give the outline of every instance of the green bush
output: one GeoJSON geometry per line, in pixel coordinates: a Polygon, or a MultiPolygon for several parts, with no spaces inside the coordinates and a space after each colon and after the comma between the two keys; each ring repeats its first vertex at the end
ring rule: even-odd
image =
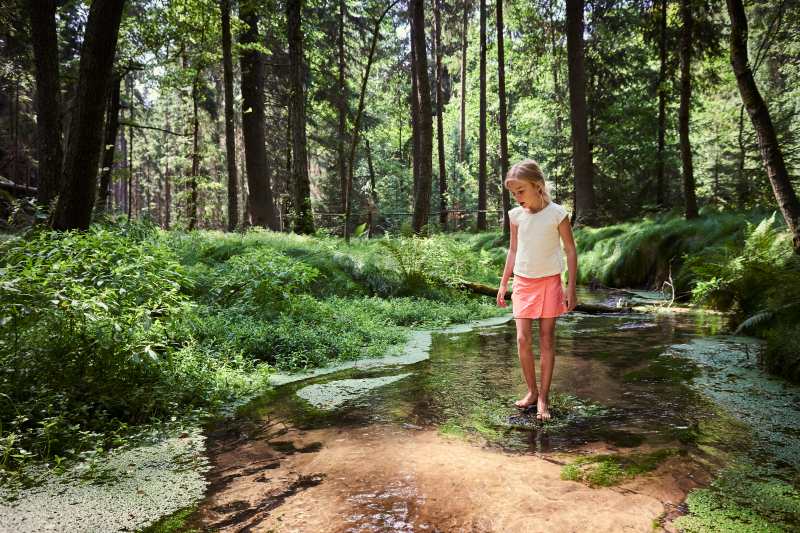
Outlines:
{"type": "Polygon", "coordinates": [[[181,288],[192,284],[173,254],[151,238],[150,228],[125,226],[113,230],[96,224],[88,232],[64,232],[38,231],[25,238],[15,238],[0,244],[0,363],[4,371],[0,377],[0,439],[2,443],[0,467],[13,467],[33,456],[45,459],[75,455],[88,448],[113,444],[129,425],[166,418],[182,410],[212,403],[217,397],[216,373],[232,363],[199,356],[186,339],[174,335],[172,322],[195,311],[181,288]]]}

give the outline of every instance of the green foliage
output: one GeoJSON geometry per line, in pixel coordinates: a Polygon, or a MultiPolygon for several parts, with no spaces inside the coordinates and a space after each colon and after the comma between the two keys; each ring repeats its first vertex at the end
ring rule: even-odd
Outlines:
{"type": "Polygon", "coordinates": [[[0,285],[0,360],[7,370],[0,378],[0,464],[7,472],[37,458],[61,465],[65,459],[127,442],[142,426],[198,409],[209,410],[262,387],[269,368],[295,370],[323,366],[335,361],[381,355],[390,346],[403,342],[409,327],[435,327],[499,314],[492,300],[462,294],[451,287],[459,278],[488,272],[483,258],[466,243],[441,236],[425,239],[414,237],[355,242],[349,246],[331,237],[302,237],[253,229],[241,235],[216,232],[162,232],[150,224],[108,219],[83,233],[38,231],[0,243],[2,278],[0,285]]]}
{"type": "MultiPolygon", "coordinates": [[[[756,224],[746,223],[744,246],[733,243],[718,246],[693,260],[689,265],[699,280],[692,290],[693,300],[725,308],[732,307],[742,313],[748,314],[759,311],[778,311],[777,307],[800,302],[800,260],[792,252],[790,234],[778,223],[777,212],[756,224]],[[767,304],[767,309],[762,308],[767,304]]],[[[746,326],[753,326],[769,317],[763,316],[753,320],[746,326]]]]}
{"type": "Polygon", "coordinates": [[[693,220],[674,217],[646,218],[640,221],[626,223],[600,228],[579,228],[574,232],[579,261],[579,283],[587,283],[594,280],[611,287],[645,287],[660,288],[662,283],[672,275],[678,296],[688,296],[692,278],[683,266],[685,259],[701,252],[711,246],[737,241],[745,223],[740,215],[726,214],[717,214],[693,220]]]}
{"type": "Polygon", "coordinates": [[[796,531],[800,525],[800,491],[794,486],[781,479],[769,468],[742,462],[727,468],[706,488],[693,490],[686,499],[690,514],[676,519],[675,526],[688,533],[713,531],[750,532],[773,532],[796,531]]]}
{"type": "Polygon", "coordinates": [[[192,284],[174,255],[153,238],[153,229],[139,224],[112,229],[95,224],[87,233],[38,231],[25,238],[15,238],[0,244],[0,362],[5,370],[0,378],[0,400],[5,407],[0,411],[0,468],[13,468],[35,457],[57,463],[91,449],[122,444],[133,426],[218,402],[251,380],[244,375],[255,376],[253,364],[235,355],[209,358],[189,339],[176,336],[173,324],[195,311],[181,289],[192,284]]]}
{"type": "Polygon", "coordinates": [[[696,279],[692,292],[695,301],[709,304],[722,309],[733,309],[740,321],[737,332],[747,332],[768,339],[764,360],[769,370],[800,382],[800,346],[797,333],[800,322],[800,256],[793,253],[790,234],[778,221],[777,212],[757,223],[746,223],[744,245],[729,244],[715,247],[689,261],[689,267],[696,279]]]}

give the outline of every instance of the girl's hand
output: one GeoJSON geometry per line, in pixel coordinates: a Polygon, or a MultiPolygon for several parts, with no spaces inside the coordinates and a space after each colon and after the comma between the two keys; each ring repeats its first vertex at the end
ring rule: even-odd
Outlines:
{"type": "Polygon", "coordinates": [[[573,311],[577,304],[577,299],[576,292],[573,288],[573,290],[568,290],[566,296],[565,301],[567,308],[567,312],[573,311]]]}
{"type": "Polygon", "coordinates": [[[496,302],[498,306],[504,308],[508,306],[505,300],[505,296],[507,292],[507,283],[505,284],[501,284],[498,291],[496,298],[496,302]]]}

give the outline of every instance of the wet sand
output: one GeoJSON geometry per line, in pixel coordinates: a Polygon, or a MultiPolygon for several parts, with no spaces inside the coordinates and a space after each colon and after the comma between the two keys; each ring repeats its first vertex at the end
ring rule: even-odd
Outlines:
{"type": "MultiPolygon", "coordinates": [[[[191,525],[203,529],[224,531],[287,532],[437,531],[506,532],[652,531],[662,517],[673,513],[688,491],[698,485],[696,472],[691,478],[682,458],[671,458],[650,474],[612,488],[595,488],[560,478],[562,461],[569,456],[514,454],[439,434],[436,430],[390,425],[299,430],[286,423],[273,420],[243,430],[234,426],[209,437],[209,451],[214,467],[209,476],[210,488],[191,525]]],[[[601,443],[584,450],[598,452],[610,450],[601,443]]]]}

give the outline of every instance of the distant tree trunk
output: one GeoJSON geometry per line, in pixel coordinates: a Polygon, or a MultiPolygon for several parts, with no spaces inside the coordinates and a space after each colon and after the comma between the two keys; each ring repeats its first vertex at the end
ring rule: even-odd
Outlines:
{"type": "Polygon", "coordinates": [[[746,177],[744,172],[746,157],[746,146],[744,140],[744,119],[745,105],[741,103],[739,112],[737,141],[739,150],[737,165],[737,174],[736,178],[738,203],[740,208],[745,208],[750,198],[750,185],[746,177]]]}
{"type": "Polygon", "coordinates": [[[410,0],[411,24],[413,28],[412,37],[412,46],[414,50],[415,60],[416,86],[417,90],[416,95],[419,113],[419,151],[417,155],[419,162],[418,170],[419,174],[412,223],[415,233],[420,233],[427,224],[430,210],[430,200],[432,181],[432,141],[433,133],[431,111],[430,86],[428,75],[427,56],[425,33],[425,20],[423,0],[410,0]]]}
{"type": "Polygon", "coordinates": [[[289,59],[291,67],[290,83],[291,87],[291,118],[293,141],[292,145],[293,153],[292,173],[294,190],[294,205],[296,212],[293,230],[302,234],[309,234],[314,233],[314,223],[311,208],[310,185],[308,170],[305,104],[304,77],[304,61],[302,23],[301,14],[302,0],[287,0],[287,33],[289,48],[289,59]]]}
{"type": "Polygon", "coordinates": [[[108,207],[109,188],[114,164],[114,157],[119,127],[120,95],[122,78],[119,74],[112,79],[111,93],[106,115],[105,136],[105,143],[103,149],[103,158],[101,168],[99,192],[95,207],[98,211],[105,211],[108,207]]]}
{"type": "MultiPolygon", "coordinates": [[[[271,171],[265,147],[264,80],[263,59],[260,52],[250,49],[243,49],[240,58],[241,69],[242,115],[242,124],[248,187],[248,209],[254,225],[276,229],[271,184],[271,171]]],[[[244,24],[244,30],[241,36],[241,44],[252,45],[261,42],[258,30],[258,18],[254,5],[248,2],[242,2],[240,8],[240,17],[244,24]]]]}
{"type": "Polygon", "coordinates": [[[667,8],[668,0],[660,0],[659,7],[659,51],[660,65],[658,83],[658,137],[657,160],[656,183],[656,203],[659,208],[665,206],[664,187],[665,148],[666,114],[667,55],[667,8]]]}
{"type": "Polygon", "coordinates": [[[337,141],[337,165],[340,179],[342,204],[342,212],[348,211],[345,201],[347,195],[345,191],[347,186],[346,149],[346,123],[348,96],[346,88],[345,73],[346,68],[345,61],[344,36],[345,0],[339,0],[337,42],[338,54],[337,58],[338,62],[338,84],[337,107],[338,118],[337,141]]]}
{"type": "Polygon", "coordinates": [[[443,115],[442,60],[441,29],[441,22],[439,0],[433,0],[434,18],[434,47],[436,66],[436,105],[437,127],[437,147],[439,180],[440,214],[439,218],[440,224],[443,230],[447,230],[447,188],[444,138],[443,115]]]}
{"type": "Polygon", "coordinates": [[[131,221],[135,200],[133,185],[134,178],[133,169],[133,151],[134,139],[133,126],[134,122],[133,111],[133,96],[132,81],[130,75],[126,79],[126,89],[128,104],[128,115],[129,121],[128,130],[127,149],[126,154],[127,158],[126,165],[128,171],[127,188],[127,195],[128,199],[127,208],[127,220],[131,221]]]}
{"type": "Polygon", "coordinates": [[[164,215],[164,229],[170,229],[171,219],[171,205],[172,201],[171,192],[171,179],[168,162],[165,166],[164,179],[164,185],[165,193],[164,202],[165,206],[164,215]]]}
{"type": "Polygon", "coordinates": [[[193,138],[191,164],[189,187],[190,187],[190,195],[188,209],[188,229],[192,230],[197,227],[198,213],[198,189],[197,178],[199,170],[199,126],[198,105],[199,93],[198,95],[199,75],[199,71],[195,76],[192,86],[191,94],[193,107],[192,123],[193,125],[193,138]]]}
{"type": "Polygon", "coordinates": [[[498,51],[498,86],[499,108],[500,148],[500,166],[501,170],[500,183],[502,192],[503,214],[503,230],[506,237],[510,236],[510,221],[507,213],[510,208],[510,203],[509,190],[502,186],[509,167],[508,154],[506,97],[505,82],[504,49],[504,38],[503,1],[498,0],[496,6],[497,49],[498,51]]]}
{"type": "Polygon", "coordinates": [[[228,220],[227,227],[228,231],[234,231],[238,223],[238,174],[236,160],[235,125],[234,105],[232,52],[231,51],[232,41],[230,23],[230,0],[221,0],[221,16],[225,105],[225,132],[226,158],[228,177],[227,183],[228,211],[228,220]]]}
{"type": "Polygon", "coordinates": [[[419,118],[420,112],[419,107],[417,79],[416,60],[416,55],[414,45],[414,35],[415,29],[413,24],[410,31],[411,37],[410,64],[411,86],[411,91],[409,97],[411,112],[411,156],[412,174],[413,178],[412,183],[412,205],[416,205],[416,197],[418,189],[419,175],[419,154],[420,150],[419,143],[419,118]]]}
{"type": "Polygon", "coordinates": [[[102,123],[106,99],[97,95],[106,95],[116,50],[117,38],[124,4],[124,0],[96,1],[91,5],[82,44],[76,100],[76,109],[68,141],[63,170],[63,185],[52,219],[52,227],[58,230],[87,229],[91,221],[97,183],[97,170],[103,133],[102,123]]]}
{"type": "Polygon", "coordinates": [[[31,26],[31,38],[34,54],[36,78],[37,142],[39,163],[38,167],[39,183],[37,193],[37,200],[46,206],[60,191],[63,152],[61,141],[60,96],[58,48],[55,16],[56,12],[56,0],[29,0],[28,4],[31,26]]]}
{"type": "Polygon", "coordinates": [[[468,13],[470,0],[463,0],[463,19],[462,30],[461,53],[460,117],[459,140],[459,146],[458,150],[459,154],[459,163],[463,163],[465,159],[466,131],[466,93],[468,34],[468,13]]]}
{"type": "MultiPolygon", "coordinates": [[[[364,106],[367,85],[378,39],[380,35],[380,26],[382,21],[386,15],[400,0],[395,0],[387,6],[375,22],[370,49],[367,61],[366,67],[359,94],[359,100],[354,122],[348,163],[348,177],[345,189],[346,198],[345,203],[346,208],[345,213],[345,239],[348,244],[349,242],[348,224],[350,215],[350,203],[349,199],[353,178],[353,172],[355,157],[355,153],[359,138],[359,131],[361,118],[364,106]]],[[[369,156],[369,147],[367,147],[369,160],[370,167],[371,169],[371,156],[369,156]]]]}
{"type": "Polygon", "coordinates": [[[583,33],[584,29],[583,16],[584,0],[567,0],[566,7],[567,41],[569,83],[571,118],[573,155],[572,156],[575,185],[575,219],[585,224],[592,224],[595,219],[594,209],[595,205],[592,170],[592,156],[589,146],[587,124],[584,49],[583,33]]]}
{"type": "Polygon", "coordinates": [[[682,26],[680,51],[681,63],[681,85],[679,115],[679,130],[682,165],[683,183],[685,202],[685,218],[692,219],[698,217],[698,212],[695,191],[691,145],[689,135],[690,108],[691,102],[691,62],[693,22],[691,7],[691,0],[681,0],[681,10],[682,26]]]}
{"type": "Polygon", "coordinates": [[[478,209],[476,227],[478,231],[485,230],[487,226],[486,221],[487,193],[487,170],[486,153],[487,149],[486,112],[487,105],[486,88],[486,0],[480,0],[480,48],[479,71],[479,161],[478,184],[478,209]]]}
{"type": "Polygon", "coordinates": [[[746,107],[756,132],[759,147],[776,200],[779,205],[785,221],[793,236],[793,248],[796,254],[800,254],[800,203],[792,185],[776,135],[769,111],[757,87],[748,61],[747,44],[747,36],[748,28],[746,14],[741,0],[726,0],[731,23],[730,51],[731,61],[743,103],[746,107]]]}
{"type": "Polygon", "coordinates": [[[553,177],[554,181],[556,202],[560,197],[560,174],[559,169],[562,159],[562,143],[561,143],[563,124],[563,120],[561,112],[562,92],[563,89],[560,80],[559,75],[561,68],[559,49],[557,38],[561,34],[556,25],[556,20],[555,8],[556,0],[550,0],[548,13],[549,17],[551,49],[552,58],[553,100],[555,107],[555,112],[554,129],[556,160],[559,165],[554,167],[553,177]]]}
{"type": "Polygon", "coordinates": [[[369,178],[370,188],[370,207],[368,211],[368,238],[372,238],[374,231],[374,225],[375,221],[374,216],[377,212],[378,199],[375,187],[375,176],[372,159],[371,148],[369,143],[369,139],[365,139],[365,145],[367,158],[369,178]]]}

